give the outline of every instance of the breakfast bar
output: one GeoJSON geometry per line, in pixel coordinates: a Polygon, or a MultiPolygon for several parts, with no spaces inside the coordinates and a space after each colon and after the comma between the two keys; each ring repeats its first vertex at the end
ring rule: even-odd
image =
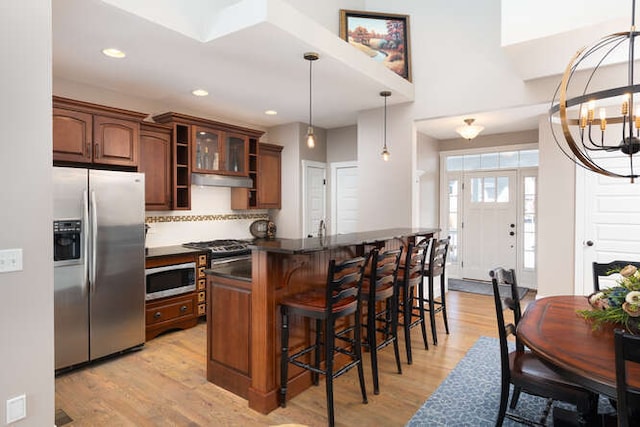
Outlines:
{"type": "MultiPolygon", "coordinates": [[[[252,243],[251,277],[231,277],[228,271],[207,270],[208,292],[208,323],[207,376],[208,380],[247,399],[250,408],[263,413],[267,413],[278,407],[278,395],[280,368],[280,332],[279,301],[285,296],[317,287],[324,287],[328,263],[332,259],[341,260],[365,254],[373,247],[397,248],[423,237],[431,237],[439,231],[434,228],[395,228],[383,230],[300,239],[289,239],[257,240],[252,243]]],[[[312,325],[293,315],[290,324],[290,349],[294,351],[309,342],[314,333],[312,325]]],[[[311,376],[292,366],[289,372],[288,394],[293,397],[311,385],[311,376]]]]}

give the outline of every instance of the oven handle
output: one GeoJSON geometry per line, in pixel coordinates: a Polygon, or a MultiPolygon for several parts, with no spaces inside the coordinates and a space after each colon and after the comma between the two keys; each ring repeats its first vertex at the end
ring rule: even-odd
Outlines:
{"type": "Polygon", "coordinates": [[[237,261],[247,260],[251,260],[253,256],[249,255],[237,256],[233,257],[221,258],[212,259],[211,262],[211,266],[221,265],[237,261]]]}

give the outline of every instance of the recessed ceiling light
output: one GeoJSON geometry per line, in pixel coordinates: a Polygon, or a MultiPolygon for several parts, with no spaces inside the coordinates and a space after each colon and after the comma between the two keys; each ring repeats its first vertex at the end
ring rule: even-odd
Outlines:
{"type": "Polygon", "coordinates": [[[122,51],[118,49],[114,48],[107,48],[102,50],[102,53],[107,56],[114,58],[120,59],[126,57],[126,54],[122,51]]]}
{"type": "Polygon", "coordinates": [[[266,110],[264,113],[264,114],[269,115],[276,115],[278,114],[277,111],[273,110],[266,110]]]}
{"type": "Polygon", "coordinates": [[[203,89],[196,89],[192,91],[192,94],[196,96],[207,96],[209,92],[203,89]]]}

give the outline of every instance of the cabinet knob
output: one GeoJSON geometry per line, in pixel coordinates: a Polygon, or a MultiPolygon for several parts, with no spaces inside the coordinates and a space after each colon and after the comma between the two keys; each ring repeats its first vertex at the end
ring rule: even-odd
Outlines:
{"type": "Polygon", "coordinates": [[[182,305],[180,308],[180,312],[182,313],[186,312],[187,308],[187,306],[186,305],[182,305]]]}
{"type": "Polygon", "coordinates": [[[161,316],[161,312],[158,312],[154,313],[153,317],[155,318],[153,319],[159,319],[161,316]]]}

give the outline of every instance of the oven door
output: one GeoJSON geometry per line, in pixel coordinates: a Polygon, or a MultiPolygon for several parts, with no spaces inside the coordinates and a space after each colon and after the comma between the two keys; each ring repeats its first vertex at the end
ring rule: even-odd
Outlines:
{"type": "Polygon", "coordinates": [[[232,256],[222,257],[212,257],[210,264],[211,268],[215,268],[215,267],[239,261],[251,260],[252,256],[249,252],[249,254],[245,254],[232,256]]]}
{"type": "Polygon", "coordinates": [[[189,292],[195,291],[196,263],[192,262],[189,263],[179,264],[145,269],[146,293],[146,300],[148,301],[189,292]]]}

